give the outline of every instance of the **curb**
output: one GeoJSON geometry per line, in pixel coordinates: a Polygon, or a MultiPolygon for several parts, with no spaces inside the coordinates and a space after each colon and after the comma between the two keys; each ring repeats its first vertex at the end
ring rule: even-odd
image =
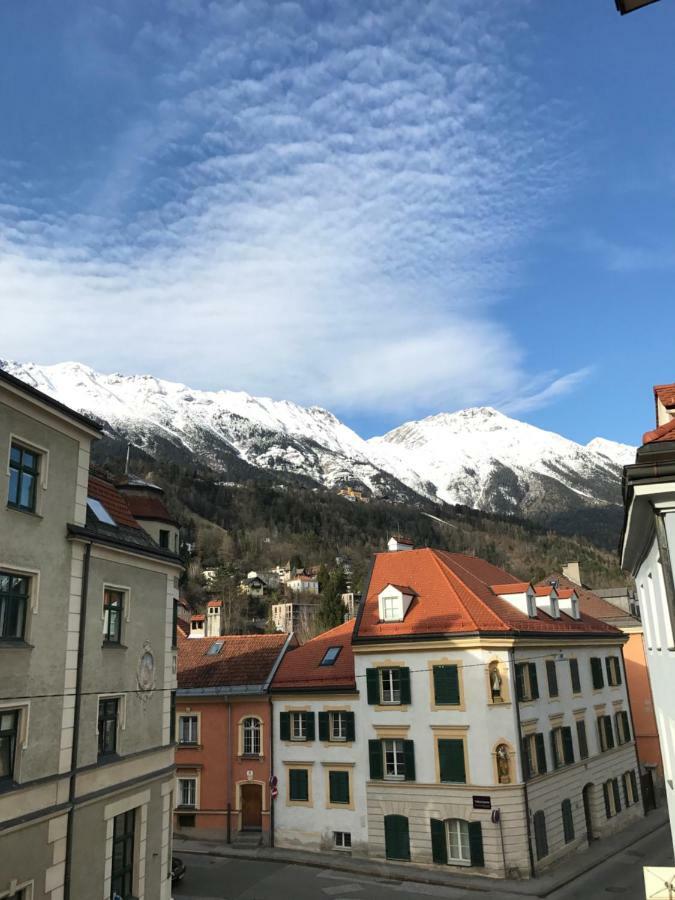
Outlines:
{"type": "Polygon", "coordinates": [[[277,863],[332,870],[399,883],[410,882],[484,893],[498,889],[505,894],[528,896],[542,900],[623,851],[630,846],[635,846],[668,824],[668,818],[659,816],[659,820],[637,837],[633,834],[625,834],[625,840],[576,868],[572,874],[561,875],[548,885],[540,884],[547,874],[540,879],[530,879],[525,882],[511,882],[503,879],[474,876],[468,881],[460,877],[450,880],[429,872],[406,868],[403,872],[395,871],[385,864],[372,871],[359,865],[352,865],[346,860],[316,858],[300,859],[282,851],[265,848],[256,850],[194,849],[179,846],[184,840],[187,844],[188,839],[177,837],[174,844],[174,851],[194,855],[277,863]]]}

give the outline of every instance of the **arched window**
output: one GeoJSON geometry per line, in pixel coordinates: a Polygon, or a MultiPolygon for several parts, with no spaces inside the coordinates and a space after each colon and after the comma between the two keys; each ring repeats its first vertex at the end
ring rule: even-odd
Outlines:
{"type": "Polygon", "coordinates": [[[495,753],[498,781],[501,784],[510,784],[512,780],[511,773],[511,756],[507,745],[503,743],[496,746],[495,753]]]}
{"type": "Polygon", "coordinates": [[[261,724],[259,719],[252,717],[244,718],[242,725],[243,731],[243,754],[250,756],[259,756],[261,753],[261,724]]]}
{"type": "Polygon", "coordinates": [[[494,661],[489,664],[488,675],[489,673],[490,694],[492,702],[503,702],[503,679],[500,670],[499,661],[494,661]]]}

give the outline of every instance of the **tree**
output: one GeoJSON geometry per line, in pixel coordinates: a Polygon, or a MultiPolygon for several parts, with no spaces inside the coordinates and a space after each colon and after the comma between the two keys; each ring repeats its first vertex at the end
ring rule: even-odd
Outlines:
{"type": "Polygon", "coordinates": [[[346,589],[346,583],[344,573],[340,568],[330,571],[325,587],[322,592],[317,613],[317,621],[323,632],[339,625],[344,621],[345,611],[341,595],[346,589]]]}

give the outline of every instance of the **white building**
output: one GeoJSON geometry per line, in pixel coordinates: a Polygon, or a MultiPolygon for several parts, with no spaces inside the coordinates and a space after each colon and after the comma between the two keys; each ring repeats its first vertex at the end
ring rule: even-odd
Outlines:
{"type": "Polygon", "coordinates": [[[645,434],[634,465],[624,468],[624,499],[626,514],[622,543],[622,564],[635,578],[644,632],[648,664],[664,767],[667,799],[675,850],[675,691],[675,583],[673,577],[675,566],[675,385],[657,386],[654,390],[656,405],[656,429],[645,434]]]}
{"type": "Polygon", "coordinates": [[[367,856],[366,781],[362,763],[359,767],[359,732],[365,725],[357,720],[358,696],[355,682],[351,637],[354,624],[353,619],[285,654],[271,686],[275,722],[273,755],[279,792],[275,807],[275,846],[306,849],[348,851],[367,856]]]}
{"type": "Polygon", "coordinates": [[[301,632],[307,630],[311,627],[316,611],[316,604],[289,601],[272,604],[271,609],[271,615],[274,626],[277,631],[289,633],[294,632],[301,632]]]}
{"type": "Polygon", "coordinates": [[[207,604],[205,632],[205,637],[217,637],[221,635],[223,631],[223,600],[209,600],[207,604]]]}
{"type": "Polygon", "coordinates": [[[296,593],[302,593],[319,594],[319,584],[318,579],[315,575],[299,574],[288,579],[286,583],[288,589],[296,593]]]}
{"type": "Polygon", "coordinates": [[[205,637],[205,616],[202,614],[195,614],[190,617],[190,628],[188,636],[190,638],[201,638],[205,637]]]}

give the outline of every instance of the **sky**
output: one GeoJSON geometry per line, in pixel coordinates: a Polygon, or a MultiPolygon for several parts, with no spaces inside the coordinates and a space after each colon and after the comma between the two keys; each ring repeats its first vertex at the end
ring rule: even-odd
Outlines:
{"type": "Polygon", "coordinates": [[[675,381],[675,203],[675,0],[664,0],[622,18],[611,0],[326,0],[219,2],[212,0],[6,0],[0,14],[0,358],[46,364],[76,359],[104,372],[147,373],[206,389],[226,388],[328,407],[366,438],[408,420],[483,404],[585,443],[597,435],[634,444],[653,423],[652,384],[675,381]]]}

